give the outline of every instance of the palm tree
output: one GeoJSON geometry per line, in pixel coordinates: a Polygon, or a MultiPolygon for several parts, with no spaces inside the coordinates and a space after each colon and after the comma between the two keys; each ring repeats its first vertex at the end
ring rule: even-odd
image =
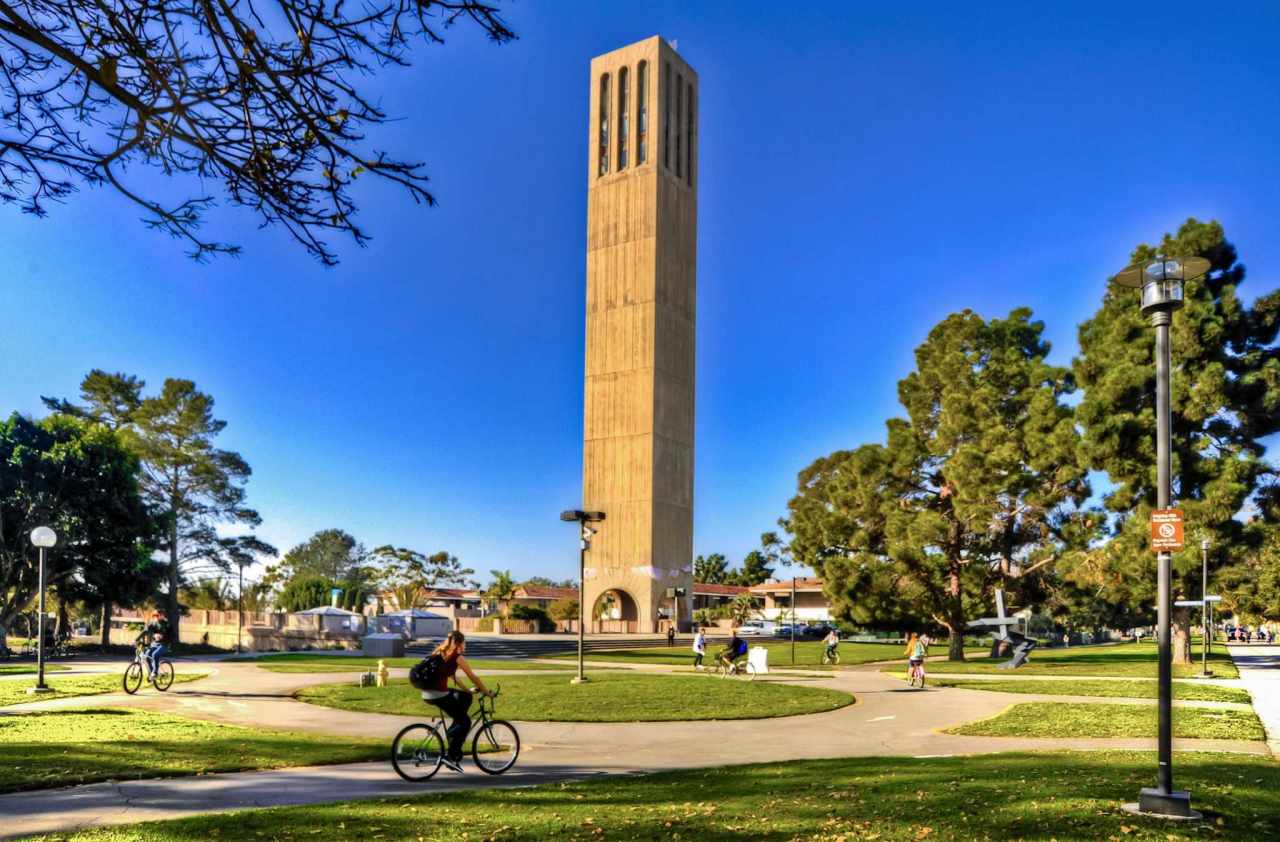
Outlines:
{"type": "Polygon", "coordinates": [[[517,588],[517,584],[512,575],[510,570],[491,570],[492,581],[484,596],[495,603],[497,608],[505,613],[507,603],[514,595],[517,588]]]}
{"type": "Polygon", "coordinates": [[[736,627],[741,625],[757,613],[758,608],[754,600],[748,592],[737,594],[730,604],[730,615],[736,627]]]}

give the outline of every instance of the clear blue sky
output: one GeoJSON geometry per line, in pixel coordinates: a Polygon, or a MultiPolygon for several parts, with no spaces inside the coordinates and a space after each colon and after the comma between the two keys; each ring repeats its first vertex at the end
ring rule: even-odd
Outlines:
{"type": "Polygon", "coordinates": [[[1136,242],[1155,239],[1190,215],[1221,220],[1250,271],[1247,298],[1274,287],[1279,272],[1280,12],[1274,4],[1077,4],[1055,16],[1026,3],[912,6],[912,16],[856,4],[561,3],[521,0],[506,13],[521,40],[499,48],[459,29],[445,47],[419,49],[412,68],[386,71],[375,83],[387,110],[401,119],[377,132],[377,145],[428,163],[440,206],[430,211],[385,188],[364,186],[362,221],[376,239],[365,251],[342,244],[342,266],[324,270],[276,230],[259,231],[249,214],[223,208],[210,219],[210,230],[245,247],[244,257],[199,267],[175,243],[141,228],[135,210],[107,191],[84,191],[41,222],[0,205],[0,409],[40,414],[39,395],[71,396],[90,367],[135,373],[157,388],[165,376],[188,377],[212,394],[228,426],[221,444],[241,451],[255,469],[248,496],[264,517],[261,534],[284,549],[320,528],[342,527],[367,543],[453,550],[469,566],[567,578],[576,572],[575,538],[556,514],[580,500],[588,63],[592,56],[657,33],[674,40],[701,77],[701,122],[695,551],[741,557],[783,512],[799,469],[829,451],[883,438],[883,420],[897,411],[895,386],[932,323],[965,306],[991,317],[1026,304],[1045,320],[1060,363],[1075,350],[1075,330],[1136,242]]]}

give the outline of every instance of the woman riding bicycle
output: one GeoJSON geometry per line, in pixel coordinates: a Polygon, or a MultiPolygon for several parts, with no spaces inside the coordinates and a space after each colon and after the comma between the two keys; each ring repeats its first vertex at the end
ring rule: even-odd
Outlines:
{"type": "Polygon", "coordinates": [[[823,641],[825,645],[824,662],[834,661],[836,657],[838,646],[840,642],[839,634],[837,629],[833,627],[829,631],[823,641]]]}
{"type": "Polygon", "coordinates": [[[489,696],[493,695],[470,667],[464,656],[466,645],[465,636],[460,632],[455,630],[448,633],[444,641],[431,654],[443,657],[443,664],[434,674],[433,687],[421,691],[422,699],[440,708],[451,720],[447,733],[449,742],[448,753],[443,762],[450,768],[460,773],[464,742],[471,726],[469,712],[472,701],[472,693],[476,691],[489,696]],[[460,668],[473,683],[475,688],[469,688],[459,683],[456,674],[460,668]],[[456,689],[449,689],[448,683],[452,678],[456,689]]]}
{"type": "Polygon", "coordinates": [[[908,658],[909,670],[909,680],[913,680],[918,677],[926,655],[926,645],[918,633],[912,633],[908,641],[905,654],[908,658]]]}

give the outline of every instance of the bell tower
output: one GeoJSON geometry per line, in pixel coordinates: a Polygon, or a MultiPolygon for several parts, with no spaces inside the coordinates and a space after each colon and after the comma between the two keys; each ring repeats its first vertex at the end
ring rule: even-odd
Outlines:
{"type": "Polygon", "coordinates": [[[692,577],[698,110],[698,76],[664,39],[655,36],[591,60],[588,158],[587,305],[586,331],[583,507],[608,514],[591,543],[583,590],[590,627],[600,631],[658,632],[672,618],[682,627],[688,624],[692,577]],[[684,589],[685,598],[669,597],[670,589],[684,589]]]}

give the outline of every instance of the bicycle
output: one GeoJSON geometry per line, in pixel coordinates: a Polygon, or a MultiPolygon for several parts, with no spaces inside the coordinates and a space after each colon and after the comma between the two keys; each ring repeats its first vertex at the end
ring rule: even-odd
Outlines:
{"type": "Polygon", "coordinates": [[[821,659],[821,665],[838,665],[840,661],[839,653],[835,647],[828,647],[824,652],[821,659]]]}
{"type": "Polygon", "coordinates": [[[741,661],[735,660],[726,665],[725,661],[721,658],[717,657],[709,672],[721,678],[742,677],[749,681],[753,681],[757,674],[755,666],[748,661],[741,661]]]}
{"type": "MultiPolygon", "coordinates": [[[[144,675],[147,671],[145,652],[147,647],[140,644],[135,649],[135,658],[126,669],[123,678],[123,689],[131,695],[136,693],[141,687],[144,675]]],[[[174,681],[174,667],[170,660],[162,658],[157,665],[156,673],[146,677],[159,692],[167,691],[174,681]]]]}
{"type": "Polygon", "coordinates": [[[917,665],[915,664],[909,666],[909,686],[917,686],[917,680],[919,688],[923,689],[925,685],[925,672],[923,662],[917,665]]]}
{"type": "MultiPolygon", "coordinates": [[[[411,724],[400,731],[393,741],[391,753],[392,765],[399,776],[406,781],[419,782],[427,780],[436,774],[442,765],[447,752],[448,744],[445,728],[446,721],[442,712],[433,722],[411,724]]],[[[492,697],[480,696],[478,714],[468,736],[471,740],[471,755],[474,763],[482,771],[491,775],[500,775],[515,765],[520,749],[520,739],[517,731],[509,722],[494,718],[494,704],[501,687],[495,686],[492,697]]]]}

